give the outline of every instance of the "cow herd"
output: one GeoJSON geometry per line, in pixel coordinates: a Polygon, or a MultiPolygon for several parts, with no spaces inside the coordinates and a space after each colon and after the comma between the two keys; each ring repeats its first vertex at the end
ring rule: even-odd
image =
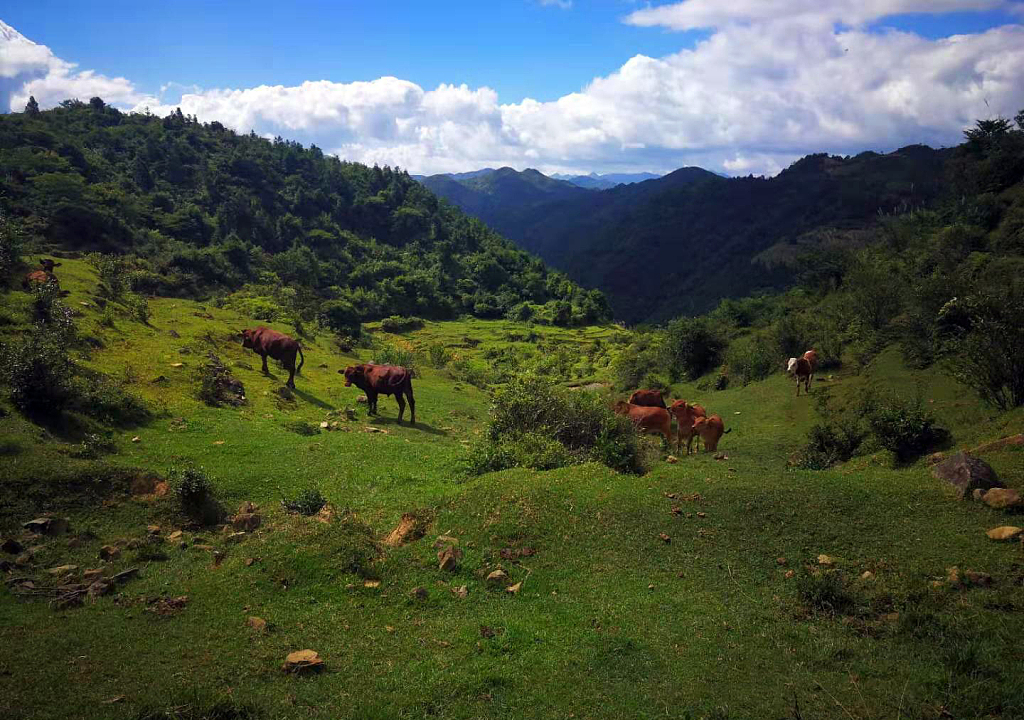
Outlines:
{"type": "Polygon", "coordinates": [[[724,428],[724,424],[720,416],[716,414],[708,416],[705,409],[700,404],[691,404],[683,400],[677,400],[667,407],[662,392],[658,390],[638,390],[631,395],[627,401],[620,401],[615,404],[614,411],[618,414],[627,417],[643,431],[664,436],[667,445],[671,445],[672,418],[675,418],[677,427],[676,438],[676,452],[678,453],[683,440],[686,440],[687,454],[693,452],[693,438],[698,438],[708,452],[716,451],[721,436],[729,431],[724,428]]]}

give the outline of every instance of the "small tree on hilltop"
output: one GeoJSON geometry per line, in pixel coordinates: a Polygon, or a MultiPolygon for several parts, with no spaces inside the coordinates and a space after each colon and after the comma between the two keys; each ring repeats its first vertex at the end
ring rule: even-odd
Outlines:
{"type": "Polygon", "coordinates": [[[30,97],[25,107],[25,113],[31,116],[36,116],[39,114],[40,110],[39,106],[34,96],[30,96],[30,97]]]}

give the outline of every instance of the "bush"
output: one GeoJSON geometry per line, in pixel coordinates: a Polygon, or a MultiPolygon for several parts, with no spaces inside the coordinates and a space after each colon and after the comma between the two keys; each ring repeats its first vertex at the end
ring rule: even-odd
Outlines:
{"type": "Polygon", "coordinates": [[[71,452],[72,456],[82,459],[95,459],[105,454],[116,452],[116,445],[110,439],[95,433],[87,433],[81,443],[77,444],[71,452]]]}
{"type": "Polygon", "coordinates": [[[688,378],[694,381],[720,363],[724,342],[706,318],[688,318],[682,317],[670,322],[666,329],[666,349],[670,373],[673,380],[688,378]]]}
{"type": "Polygon", "coordinates": [[[762,336],[748,336],[733,340],[725,354],[725,362],[729,369],[730,375],[741,380],[743,384],[762,380],[766,378],[776,369],[781,366],[782,360],[770,339],[762,336]]]}
{"type": "Polygon", "coordinates": [[[117,299],[130,289],[130,283],[129,264],[124,258],[112,255],[106,255],[98,253],[88,255],[89,262],[97,269],[104,293],[108,298],[117,299]]]}
{"type": "Polygon", "coordinates": [[[214,490],[212,482],[202,466],[198,466],[192,463],[188,463],[180,467],[171,468],[170,474],[175,494],[183,512],[192,519],[204,525],[216,523],[223,517],[223,511],[214,498],[214,490]]]}
{"type": "Polygon", "coordinates": [[[647,377],[653,373],[663,372],[667,363],[663,340],[657,334],[649,334],[637,335],[631,343],[621,349],[612,362],[612,368],[615,386],[619,389],[624,391],[639,388],[647,377]]]}
{"type": "Polygon", "coordinates": [[[935,427],[933,419],[924,409],[920,399],[910,400],[894,394],[878,402],[867,401],[864,410],[874,436],[882,447],[894,453],[898,462],[905,462],[918,456],[939,438],[940,431],[935,427]]]}
{"type": "Polygon", "coordinates": [[[97,375],[90,377],[77,377],[72,383],[74,399],[71,404],[75,410],[108,424],[121,425],[128,425],[141,423],[150,417],[150,412],[141,397],[127,391],[124,387],[101,375],[97,375]]]}
{"type": "Polygon", "coordinates": [[[0,371],[4,372],[10,391],[10,399],[17,408],[30,417],[57,417],[67,405],[74,395],[71,379],[73,375],[74,365],[68,352],[66,338],[38,323],[27,338],[20,343],[8,343],[0,346],[5,362],[0,371]]]}
{"type": "Polygon", "coordinates": [[[413,350],[403,345],[379,340],[375,340],[372,346],[372,363],[376,364],[402,366],[408,369],[415,376],[416,357],[413,350]]]}
{"type": "Polygon", "coordinates": [[[4,213],[0,212],[0,279],[5,278],[20,264],[23,247],[21,235],[4,213]]]}
{"type": "Polygon", "coordinates": [[[353,338],[358,338],[361,333],[361,323],[359,314],[351,303],[345,300],[336,299],[323,302],[320,306],[319,315],[322,324],[339,334],[346,335],[353,338]]]}
{"type": "Polygon", "coordinates": [[[225,403],[233,405],[240,405],[246,401],[244,387],[241,382],[234,378],[215,354],[209,353],[207,362],[195,370],[193,377],[196,397],[208,405],[215,406],[225,403]]]}
{"type": "Polygon", "coordinates": [[[456,358],[449,362],[447,369],[447,373],[452,379],[465,382],[481,389],[486,389],[498,379],[487,365],[475,363],[465,358],[456,358]]]}
{"type": "Polygon", "coordinates": [[[290,500],[282,499],[281,503],[286,511],[298,513],[307,516],[312,516],[319,512],[326,504],[326,499],[318,488],[310,487],[300,492],[295,498],[290,500]]]}
{"type": "Polygon", "coordinates": [[[858,421],[839,420],[813,426],[808,434],[808,441],[797,463],[799,467],[814,470],[824,470],[838,463],[848,461],[860,446],[866,434],[858,421]]]}
{"type": "Polygon", "coordinates": [[[484,444],[477,448],[469,462],[471,472],[477,474],[514,467],[546,469],[589,461],[601,462],[620,472],[642,473],[645,469],[644,449],[640,437],[628,419],[616,415],[597,397],[588,393],[563,389],[534,375],[514,377],[506,387],[496,391],[484,444]]]}
{"type": "Polygon", "coordinates": [[[397,334],[422,328],[424,324],[423,319],[416,317],[406,317],[394,315],[383,319],[380,324],[381,331],[397,334]]]}
{"type": "Polygon", "coordinates": [[[148,326],[150,315],[150,311],[147,299],[140,295],[132,293],[125,297],[124,302],[128,310],[131,317],[138,322],[148,326]]]}
{"type": "Polygon", "coordinates": [[[430,366],[435,369],[442,369],[448,365],[454,358],[454,354],[452,350],[439,341],[428,344],[427,350],[427,356],[430,366]]]}

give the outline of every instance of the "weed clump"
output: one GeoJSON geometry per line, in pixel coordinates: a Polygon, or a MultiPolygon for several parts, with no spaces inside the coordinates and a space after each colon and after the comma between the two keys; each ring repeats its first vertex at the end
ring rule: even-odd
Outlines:
{"type": "Polygon", "coordinates": [[[208,405],[217,406],[223,404],[240,405],[246,402],[244,387],[240,381],[233,377],[218,357],[212,351],[208,356],[207,362],[194,371],[193,379],[196,397],[208,405]]]}
{"type": "Polygon", "coordinates": [[[326,504],[326,499],[319,488],[311,487],[303,490],[296,496],[292,499],[282,499],[281,503],[285,510],[307,516],[312,516],[319,512],[326,504]]]}
{"type": "Polygon", "coordinates": [[[283,428],[302,436],[312,436],[320,434],[320,426],[303,420],[294,420],[282,423],[283,428]]]}
{"type": "Polygon", "coordinates": [[[72,381],[74,365],[68,352],[67,342],[61,333],[50,330],[38,323],[32,332],[22,343],[6,343],[0,346],[0,352],[6,359],[3,369],[11,400],[15,407],[30,417],[58,417],[74,396],[72,381]]]}
{"type": "Polygon", "coordinates": [[[380,323],[381,330],[385,332],[397,334],[422,328],[424,324],[423,319],[416,317],[406,317],[393,315],[383,319],[380,323]]]}
{"type": "Polygon", "coordinates": [[[427,356],[430,366],[435,369],[443,369],[453,360],[455,356],[452,350],[447,347],[444,343],[438,341],[429,344],[427,348],[427,356]]]}
{"type": "Polygon", "coordinates": [[[830,615],[842,614],[854,607],[856,599],[845,576],[839,571],[835,570],[802,573],[798,576],[796,587],[798,595],[802,602],[812,610],[830,615]]]}
{"type": "Polygon", "coordinates": [[[869,409],[866,413],[872,432],[881,446],[894,454],[898,462],[906,462],[918,456],[943,437],[944,431],[935,426],[933,418],[924,409],[920,399],[912,400],[893,394],[879,402],[870,404],[869,409]]]}
{"type": "Polygon", "coordinates": [[[646,470],[645,452],[640,437],[628,419],[616,415],[597,397],[588,393],[563,389],[536,375],[525,375],[513,379],[495,394],[485,441],[477,447],[469,461],[469,472],[476,474],[516,467],[547,469],[591,461],[599,462],[618,471],[640,474],[646,470]]]}
{"type": "Polygon", "coordinates": [[[383,365],[393,365],[403,367],[409,370],[414,378],[416,374],[416,357],[413,350],[398,344],[375,340],[372,347],[372,363],[383,365]]]}
{"type": "Polygon", "coordinates": [[[173,490],[183,512],[193,520],[203,525],[210,525],[219,521],[223,516],[223,510],[214,497],[214,489],[211,480],[203,467],[188,463],[180,467],[172,468],[170,474],[173,484],[173,490]]]}
{"type": "Polygon", "coordinates": [[[860,446],[866,435],[861,423],[855,420],[840,419],[828,422],[816,424],[808,433],[808,442],[800,454],[796,465],[805,469],[823,470],[850,459],[860,446]]]}

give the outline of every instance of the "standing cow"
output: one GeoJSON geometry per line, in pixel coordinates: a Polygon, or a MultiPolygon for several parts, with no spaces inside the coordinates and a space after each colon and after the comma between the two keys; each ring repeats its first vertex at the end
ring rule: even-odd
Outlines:
{"type": "Polygon", "coordinates": [[[663,435],[666,443],[670,445],[671,425],[671,417],[666,409],[657,407],[641,406],[619,401],[614,406],[614,413],[627,417],[642,430],[646,432],[663,435]]]}
{"type": "Polygon", "coordinates": [[[732,431],[724,429],[724,423],[719,415],[714,414],[709,417],[701,417],[696,419],[693,426],[693,430],[701,439],[704,445],[705,451],[712,452],[717,450],[718,443],[722,435],[732,431]]]}
{"type": "Polygon", "coordinates": [[[689,404],[683,400],[676,400],[668,408],[668,412],[676,418],[678,427],[677,434],[676,450],[678,454],[681,444],[681,440],[685,438],[687,442],[687,455],[691,454],[692,443],[695,436],[694,425],[697,420],[707,416],[704,408],[697,404],[689,404]]]}
{"type": "Polygon", "coordinates": [[[398,422],[402,422],[405,406],[405,401],[407,397],[411,413],[411,424],[415,426],[415,404],[411,382],[412,374],[407,368],[397,366],[366,364],[360,364],[337,371],[345,376],[345,387],[354,385],[364,391],[367,398],[370,416],[377,414],[378,395],[394,395],[399,407],[398,422]]]}
{"type": "Polygon", "coordinates": [[[52,281],[58,283],[54,270],[62,264],[51,259],[45,258],[40,260],[41,270],[37,270],[30,272],[23,278],[22,283],[23,289],[28,290],[35,286],[40,286],[52,281]]]}
{"type": "Polygon", "coordinates": [[[797,385],[797,396],[799,396],[801,382],[804,384],[805,392],[809,394],[812,379],[817,366],[818,358],[816,351],[812,349],[807,351],[799,358],[789,358],[787,365],[787,372],[796,377],[797,385]]]}
{"type": "Polygon", "coordinates": [[[298,342],[291,337],[263,326],[252,329],[248,329],[240,331],[243,348],[251,349],[262,357],[262,373],[269,374],[267,360],[268,356],[281,362],[284,368],[290,372],[286,386],[295,389],[294,378],[295,373],[300,371],[304,361],[304,356],[298,342]],[[300,359],[299,366],[295,366],[296,354],[300,359]]]}
{"type": "Polygon", "coordinates": [[[628,399],[628,404],[639,406],[667,408],[664,400],[662,390],[642,389],[634,392],[628,399]]]}

